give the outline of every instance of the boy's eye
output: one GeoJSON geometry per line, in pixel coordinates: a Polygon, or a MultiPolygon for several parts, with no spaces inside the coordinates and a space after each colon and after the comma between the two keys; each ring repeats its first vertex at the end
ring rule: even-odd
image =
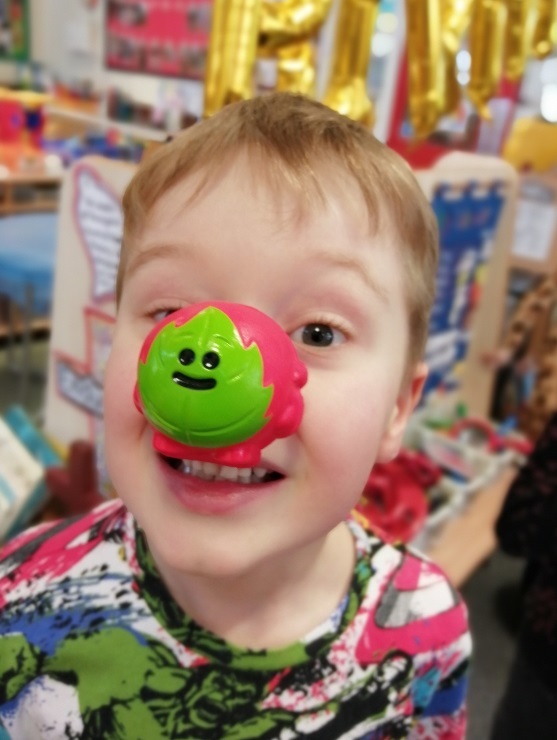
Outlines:
{"type": "Polygon", "coordinates": [[[322,323],[309,323],[298,329],[292,334],[293,341],[302,343],[308,346],[317,347],[327,347],[341,343],[346,339],[340,330],[334,328],[328,324],[322,323]]]}
{"type": "Polygon", "coordinates": [[[173,308],[171,309],[162,309],[153,313],[153,318],[155,321],[157,323],[167,317],[171,314],[178,310],[179,309],[173,308]]]}

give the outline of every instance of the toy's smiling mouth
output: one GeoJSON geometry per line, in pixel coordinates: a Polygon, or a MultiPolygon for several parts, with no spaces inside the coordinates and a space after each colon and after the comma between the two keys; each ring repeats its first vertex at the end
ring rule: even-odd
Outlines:
{"type": "Polygon", "coordinates": [[[222,465],[215,463],[192,460],[184,460],[161,455],[162,459],[175,470],[187,475],[191,475],[209,481],[226,481],[243,484],[266,483],[282,479],[284,475],[264,467],[239,468],[222,465]]]}
{"type": "Polygon", "coordinates": [[[173,381],[177,384],[183,387],[194,390],[209,390],[214,388],[217,384],[216,380],[212,378],[202,379],[195,378],[184,374],[176,370],[173,375],[173,381]]]}

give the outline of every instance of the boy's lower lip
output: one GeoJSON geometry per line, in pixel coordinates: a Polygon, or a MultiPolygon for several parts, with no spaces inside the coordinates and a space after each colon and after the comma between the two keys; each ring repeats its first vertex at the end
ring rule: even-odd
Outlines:
{"type": "Polygon", "coordinates": [[[185,474],[170,467],[162,458],[158,457],[158,464],[167,486],[173,495],[185,508],[194,513],[204,515],[222,515],[236,510],[272,493],[278,481],[255,484],[245,484],[229,481],[208,481],[192,475],[185,474]]]}

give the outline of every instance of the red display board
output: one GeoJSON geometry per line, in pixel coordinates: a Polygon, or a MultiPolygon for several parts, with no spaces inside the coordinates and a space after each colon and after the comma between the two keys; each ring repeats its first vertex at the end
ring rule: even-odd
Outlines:
{"type": "Polygon", "coordinates": [[[109,69],[192,79],[203,79],[210,32],[211,0],[108,0],[106,16],[106,65],[109,69]]]}

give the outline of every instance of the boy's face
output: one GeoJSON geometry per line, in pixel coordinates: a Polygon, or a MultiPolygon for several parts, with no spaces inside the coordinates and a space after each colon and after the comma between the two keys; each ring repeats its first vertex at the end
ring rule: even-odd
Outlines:
{"type": "Polygon", "coordinates": [[[393,232],[369,235],[367,211],[357,186],[350,181],[322,183],[328,201],[300,219],[295,196],[287,192],[278,196],[250,176],[248,163],[242,157],[187,207],[183,207],[198,182],[195,176],[177,185],[157,203],[129,258],[105,386],[106,456],[114,487],[145,531],[153,552],[169,568],[212,576],[242,574],[257,564],[290,554],[324,536],[347,516],[358,500],[374,461],[390,459],[397,452],[404,426],[422,387],[424,371],[418,367],[409,386],[401,388],[409,339],[402,266],[393,232]],[[226,301],[251,305],[271,316],[290,336],[308,370],[308,381],[302,392],[306,408],[297,434],[274,442],[263,450],[261,466],[281,477],[262,483],[225,482],[175,470],[152,448],[152,432],[132,401],[138,357],[145,336],[165,312],[202,301],[226,301]]]}

